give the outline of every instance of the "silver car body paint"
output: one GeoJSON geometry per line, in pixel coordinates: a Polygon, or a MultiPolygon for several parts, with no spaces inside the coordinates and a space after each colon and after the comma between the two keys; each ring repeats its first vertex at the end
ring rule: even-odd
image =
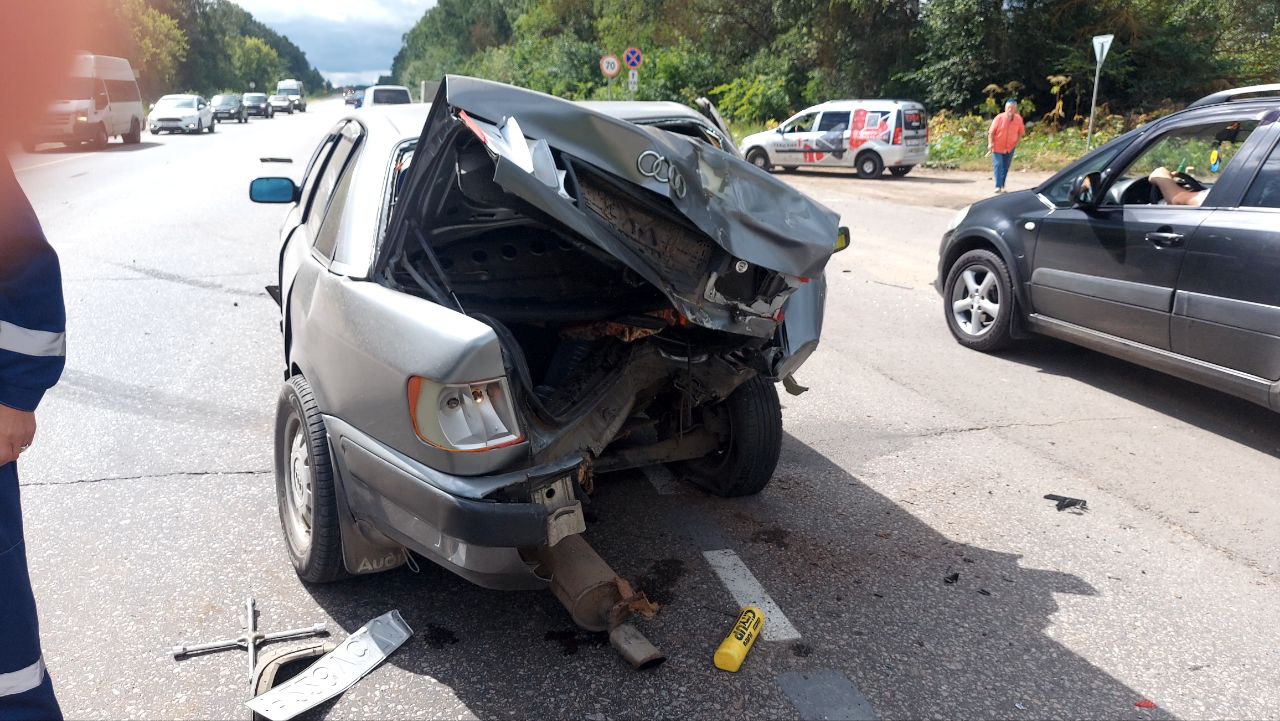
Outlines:
{"type": "Polygon", "coordinates": [[[272,721],[286,721],[307,710],[342,693],[378,666],[412,635],[412,631],[396,609],[374,619],[353,633],[335,649],[289,680],[246,702],[250,709],[272,721]]]}

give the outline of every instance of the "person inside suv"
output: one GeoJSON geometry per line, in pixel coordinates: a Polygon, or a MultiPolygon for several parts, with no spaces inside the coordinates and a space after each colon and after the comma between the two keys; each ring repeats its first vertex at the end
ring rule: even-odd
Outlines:
{"type": "Polygon", "coordinates": [[[1159,189],[1167,204],[1199,207],[1209,192],[1208,188],[1197,191],[1189,190],[1181,186],[1170,171],[1165,166],[1160,166],[1151,172],[1148,177],[1148,181],[1159,189]]]}

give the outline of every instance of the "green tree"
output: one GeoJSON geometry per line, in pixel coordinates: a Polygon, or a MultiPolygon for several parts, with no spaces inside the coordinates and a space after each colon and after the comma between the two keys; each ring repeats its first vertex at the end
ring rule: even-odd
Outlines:
{"type": "Polygon", "coordinates": [[[188,45],[186,35],[173,18],[145,4],[144,0],[113,0],[113,9],[119,25],[115,47],[106,49],[110,53],[129,58],[134,67],[145,95],[154,96],[170,88],[177,78],[178,69],[186,56],[188,45]]]}
{"type": "Polygon", "coordinates": [[[231,51],[233,72],[237,80],[236,89],[242,91],[247,90],[252,82],[259,91],[267,90],[275,86],[275,82],[282,77],[284,70],[283,64],[277,52],[264,41],[255,37],[241,37],[231,51]]]}

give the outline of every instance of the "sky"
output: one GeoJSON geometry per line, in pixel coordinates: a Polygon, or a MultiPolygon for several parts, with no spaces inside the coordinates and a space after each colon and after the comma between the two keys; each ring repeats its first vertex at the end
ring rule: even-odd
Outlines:
{"type": "Polygon", "coordinates": [[[392,60],[401,45],[401,36],[411,28],[435,0],[234,0],[242,7],[271,28],[286,36],[304,51],[313,65],[335,85],[374,83],[380,75],[389,73],[392,60]]]}

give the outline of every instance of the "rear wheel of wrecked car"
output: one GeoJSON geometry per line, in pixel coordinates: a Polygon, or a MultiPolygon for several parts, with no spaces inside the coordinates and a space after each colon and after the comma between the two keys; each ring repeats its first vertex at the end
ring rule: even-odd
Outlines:
{"type": "Polygon", "coordinates": [[[754,148],[746,155],[746,160],[762,170],[769,171],[771,166],[767,153],[762,148],[754,148]]]}
{"type": "Polygon", "coordinates": [[[276,486],[279,514],[288,552],[296,572],[303,581],[318,583],[335,581],[347,576],[342,559],[334,480],[325,428],[308,381],[303,376],[293,376],[283,387],[278,402],[276,422],[275,455],[276,486]]]}
{"type": "Polygon", "coordinates": [[[883,162],[879,155],[873,152],[866,152],[857,157],[856,166],[857,174],[859,178],[868,179],[879,177],[883,171],[883,162]]]}
{"type": "Polygon", "coordinates": [[[977,351],[989,352],[1008,346],[1011,341],[1011,322],[1014,306],[1009,272],[1005,263],[996,253],[985,249],[975,249],[964,254],[950,267],[944,288],[944,307],[949,329],[960,344],[977,351]]]}
{"type": "Polygon", "coordinates": [[[725,438],[722,448],[709,456],[680,464],[676,467],[690,480],[716,495],[726,497],[753,495],[761,491],[771,479],[780,454],[782,431],[780,402],[774,385],[761,377],[757,376],[740,386],[723,402],[703,409],[703,422],[709,429],[725,438]]]}

